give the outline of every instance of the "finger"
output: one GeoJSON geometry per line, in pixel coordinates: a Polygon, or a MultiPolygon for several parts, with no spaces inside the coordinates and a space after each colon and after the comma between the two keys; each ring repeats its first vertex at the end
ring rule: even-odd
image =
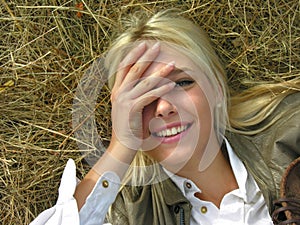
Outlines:
{"type": "Polygon", "coordinates": [[[117,74],[116,82],[113,88],[111,98],[114,99],[114,96],[118,95],[117,93],[129,90],[134,87],[134,86],[139,80],[142,76],[144,72],[158,55],[160,50],[160,44],[159,42],[155,44],[143,54],[143,51],[138,50],[143,47],[141,46],[140,46],[128,55],[121,64],[124,65],[122,69],[121,67],[117,74]],[[142,53],[142,56],[138,57],[134,56],[135,53],[139,53],[138,54],[142,53]],[[126,62],[130,64],[128,66],[124,66],[126,62]],[[136,60],[137,58],[137,61],[131,60],[134,58],[136,60]],[[132,66],[133,62],[135,64],[132,66]]]}
{"type": "Polygon", "coordinates": [[[127,54],[127,56],[123,59],[118,68],[118,69],[115,81],[114,87],[118,88],[121,84],[123,82],[124,78],[130,69],[132,65],[136,63],[139,58],[144,54],[147,48],[146,44],[144,41],[141,43],[127,54]]]}
{"type": "Polygon", "coordinates": [[[140,97],[136,99],[136,104],[134,104],[133,109],[134,110],[139,111],[143,110],[143,108],[159,98],[164,95],[171,91],[175,86],[176,85],[175,82],[170,82],[168,83],[150,91],[140,97]]]}
{"type": "Polygon", "coordinates": [[[158,55],[160,51],[160,43],[158,42],[151,47],[151,48],[146,51],[146,53],[141,56],[138,60],[130,69],[127,74],[124,78],[123,82],[124,84],[136,82],[140,79],[146,70],[153,62],[158,55]]]}
{"type": "Polygon", "coordinates": [[[171,80],[162,78],[166,76],[174,69],[174,62],[171,62],[164,66],[159,70],[150,76],[144,79],[137,84],[136,85],[132,90],[130,95],[128,96],[132,99],[136,98],[142,95],[151,90],[160,83],[161,84],[165,84],[169,82],[171,80]]]}

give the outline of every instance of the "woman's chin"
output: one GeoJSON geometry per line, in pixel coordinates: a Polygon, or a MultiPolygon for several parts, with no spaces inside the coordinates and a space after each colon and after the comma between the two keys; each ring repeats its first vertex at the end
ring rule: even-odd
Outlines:
{"type": "Polygon", "coordinates": [[[163,166],[168,169],[177,170],[179,170],[186,165],[186,164],[191,158],[194,153],[194,148],[189,149],[189,147],[182,147],[184,146],[175,145],[174,147],[168,146],[168,148],[157,148],[153,150],[146,152],[149,156],[153,158],[163,166]]]}

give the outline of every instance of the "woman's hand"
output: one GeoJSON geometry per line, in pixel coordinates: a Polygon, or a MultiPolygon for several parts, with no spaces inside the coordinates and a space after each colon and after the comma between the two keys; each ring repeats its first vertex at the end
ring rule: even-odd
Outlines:
{"type": "Polygon", "coordinates": [[[143,140],[143,134],[142,113],[145,106],[146,106],[171,90],[174,86],[174,82],[162,82],[162,78],[168,75],[174,68],[174,63],[164,64],[154,73],[144,78],[143,75],[159,54],[160,50],[160,44],[156,43],[152,47],[148,49],[145,42],[143,42],[129,53],[120,64],[111,96],[112,108],[112,122],[113,132],[112,141],[116,141],[130,149],[137,150],[141,147],[143,140]]]}
{"type": "Polygon", "coordinates": [[[174,63],[162,64],[156,72],[146,77],[143,77],[144,73],[154,61],[159,54],[160,50],[159,44],[154,45],[153,47],[148,49],[144,42],[129,52],[120,65],[116,77],[115,84],[112,90],[111,98],[112,106],[112,115],[113,135],[109,146],[107,150],[101,157],[77,187],[74,195],[77,201],[79,210],[83,205],[88,195],[89,195],[100,176],[107,171],[115,172],[121,181],[136,153],[136,150],[141,147],[143,140],[143,133],[142,114],[144,107],[154,101],[161,96],[169,92],[175,86],[174,82],[163,80],[163,77],[167,76],[174,68],[174,63]]]}

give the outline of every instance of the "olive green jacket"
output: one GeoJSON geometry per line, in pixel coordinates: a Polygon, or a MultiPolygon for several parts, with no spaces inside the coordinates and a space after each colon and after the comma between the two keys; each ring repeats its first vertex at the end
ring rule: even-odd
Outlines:
{"type": "MultiPolygon", "coordinates": [[[[242,161],[247,169],[253,176],[261,190],[271,213],[273,210],[273,201],[279,198],[279,193],[281,178],[284,171],[290,162],[300,156],[300,92],[287,96],[280,104],[272,115],[267,119],[271,119],[286,109],[286,113],[268,129],[256,135],[250,136],[245,136],[228,132],[226,136],[236,154],[242,161]]],[[[130,188],[125,188],[120,192],[111,208],[111,213],[108,217],[108,221],[115,225],[137,224],[138,225],[160,225],[183,224],[187,225],[190,223],[191,205],[170,178],[158,183],[136,188],[136,192],[132,192],[130,188]]]]}

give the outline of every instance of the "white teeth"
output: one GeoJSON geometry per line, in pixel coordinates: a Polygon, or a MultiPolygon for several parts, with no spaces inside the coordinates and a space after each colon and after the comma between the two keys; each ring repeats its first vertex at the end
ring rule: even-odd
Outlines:
{"type": "Polygon", "coordinates": [[[172,132],[171,130],[167,129],[167,136],[171,136],[172,132]]]}
{"type": "Polygon", "coordinates": [[[166,137],[175,135],[182,132],[186,130],[188,126],[187,125],[183,126],[183,125],[176,128],[174,127],[170,129],[166,129],[159,132],[155,133],[156,136],[161,137],[166,137]]]}

